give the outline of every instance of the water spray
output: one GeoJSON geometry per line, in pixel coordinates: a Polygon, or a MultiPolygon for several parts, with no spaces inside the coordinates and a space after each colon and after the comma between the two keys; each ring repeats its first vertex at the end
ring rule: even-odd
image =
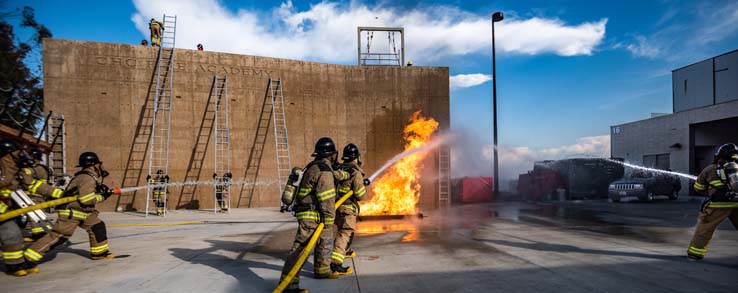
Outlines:
{"type": "Polygon", "coordinates": [[[672,175],[681,177],[686,178],[691,180],[695,180],[698,178],[695,176],[678,172],[662,170],[658,169],[641,166],[612,159],[606,158],[601,158],[604,160],[611,162],[620,164],[624,166],[636,169],[652,172],[672,175]]]}
{"type": "Polygon", "coordinates": [[[435,148],[456,136],[450,133],[445,133],[435,137],[429,142],[425,145],[421,147],[406,150],[399,154],[393,157],[378,169],[369,177],[369,181],[373,182],[376,178],[379,175],[387,169],[402,159],[413,154],[430,150],[435,148]]]}
{"type": "MultiPolygon", "coordinates": [[[[205,181],[197,181],[175,182],[139,186],[120,188],[120,193],[128,193],[148,188],[169,187],[196,186],[194,185],[213,185],[216,183],[212,180],[205,181]]],[[[251,181],[243,180],[241,181],[235,181],[229,182],[229,186],[251,185],[256,186],[261,186],[270,185],[274,183],[274,181],[251,181]]]]}

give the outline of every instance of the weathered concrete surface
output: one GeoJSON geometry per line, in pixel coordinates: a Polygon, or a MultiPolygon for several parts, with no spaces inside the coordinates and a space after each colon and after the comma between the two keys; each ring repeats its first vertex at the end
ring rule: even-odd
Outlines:
{"type": "MultiPolygon", "coordinates": [[[[292,164],[302,166],[308,161],[315,141],[322,136],[331,136],[340,147],[352,141],[362,148],[366,170],[371,172],[403,149],[402,130],[412,112],[419,110],[438,121],[442,129],[449,128],[449,72],[447,67],[357,67],[212,52],[203,52],[177,49],[175,55],[174,84],[169,174],[172,181],[183,181],[187,172],[199,168],[190,164],[215,74],[228,76],[229,83],[231,145],[234,180],[243,180],[248,158],[253,146],[269,77],[283,79],[292,164]]],[[[50,39],[45,39],[43,51],[45,110],[66,115],[68,173],[73,173],[76,159],[81,152],[91,150],[99,153],[111,173],[108,184],[120,186],[124,173],[138,175],[133,182],[126,182],[126,186],[143,186],[148,170],[147,156],[137,151],[146,147],[131,148],[138,133],[140,141],[147,143],[148,132],[140,117],[148,115],[142,109],[150,91],[157,54],[156,48],[133,45],[50,39]]],[[[237,188],[232,196],[235,204],[241,207],[277,206],[279,201],[276,183],[251,191],[237,188]]],[[[183,193],[179,187],[171,189],[169,208],[212,208],[213,191],[211,187],[199,187],[194,197],[183,193]]],[[[257,181],[276,181],[273,129],[269,124],[263,156],[259,157],[260,166],[257,181]]],[[[145,192],[121,196],[119,201],[107,201],[101,208],[111,210],[118,206],[143,210],[145,192]]],[[[209,180],[213,173],[212,141],[205,150],[199,180],[209,180]]],[[[423,182],[424,195],[420,203],[428,207],[436,203],[435,181],[423,182]]],[[[432,173],[437,164],[433,155],[425,165],[432,173]]]]}
{"type": "MultiPolygon", "coordinates": [[[[447,212],[427,211],[425,219],[361,222],[354,246],[359,255],[351,265],[356,267],[357,274],[336,280],[313,280],[310,263],[302,270],[302,286],[314,292],[511,292],[735,292],[738,287],[738,233],[728,225],[722,226],[713,239],[706,260],[691,263],[685,256],[699,204],[682,200],[678,202],[612,204],[601,201],[555,204],[502,203],[456,207],[447,212]]],[[[267,209],[240,209],[227,216],[191,211],[176,211],[163,220],[168,223],[189,220],[238,221],[218,224],[153,227],[113,227],[109,229],[112,251],[131,257],[96,262],[87,259],[86,234],[79,230],[73,239],[73,245],[41,265],[42,273],[24,278],[0,276],[5,292],[73,291],[78,292],[270,292],[276,285],[283,263],[281,259],[290,245],[296,227],[292,216],[267,209]]],[[[125,214],[103,213],[102,217],[108,224],[133,223],[162,223],[162,218],[150,219],[125,214]]]]}

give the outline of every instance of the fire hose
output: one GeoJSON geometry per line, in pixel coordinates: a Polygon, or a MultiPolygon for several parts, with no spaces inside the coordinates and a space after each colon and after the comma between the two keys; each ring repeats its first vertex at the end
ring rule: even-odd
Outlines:
{"type": "MultiPolygon", "coordinates": [[[[49,201],[29,206],[25,208],[17,209],[0,215],[0,222],[2,222],[32,211],[47,208],[56,206],[72,202],[77,201],[78,196],[71,196],[49,201]]],[[[113,194],[120,194],[119,188],[115,188],[113,194]]]]}
{"type": "MultiPolygon", "coordinates": [[[[295,265],[291,269],[285,278],[280,282],[278,286],[272,293],[281,293],[298,273],[307,259],[312,249],[316,244],[321,233],[324,228],[324,223],[320,223],[309,240],[307,245],[301,253],[295,265]]],[[[353,191],[349,191],[335,203],[336,210],[344,202],[353,195],[353,191]]]]}

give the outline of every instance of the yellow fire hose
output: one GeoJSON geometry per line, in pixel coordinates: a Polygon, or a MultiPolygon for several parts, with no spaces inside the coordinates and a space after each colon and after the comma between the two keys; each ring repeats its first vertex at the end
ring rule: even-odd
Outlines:
{"type": "MultiPolygon", "coordinates": [[[[309,241],[307,245],[301,253],[296,263],[292,268],[285,278],[280,282],[278,286],[272,293],[281,293],[298,273],[307,259],[312,249],[316,244],[319,237],[321,233],[324,228],[324,223],[320,223],[314,232],[309,241]]],[[[350,191],[347,193],[336,202],[335,207],[336,209],[352,195],[353,195],[353,191],[350,191]]]]}
{"type": "Polygon", "coordinates": [[[69,203],[77,200],[77,196],[73,196],[71,197],[66,197],[59,199],[48,201],[23,208],[14,210],[0,215],[0,222],[22,215],[31,211],[52,207],[63,204],[69,203]]]}

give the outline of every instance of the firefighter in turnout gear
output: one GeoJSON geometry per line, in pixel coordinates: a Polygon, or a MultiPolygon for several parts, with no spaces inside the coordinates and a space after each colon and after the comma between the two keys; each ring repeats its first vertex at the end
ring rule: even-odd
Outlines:
{"type": "MultiPolygon", "coordinates": [[[[333,226],[335,217],[336,185],[332,164],[336,162],[338,153],[332,139],[325,137],[318,140],[315,146],[315,152],[311,155],[316,158],[306,166],[295,201],[295,213],[298,223],[298,228],[293,245],[283,269],[281,278],[285,278],[289,272],[297,262],[300,254],[306,246],[309,239],[321,222],[325,224],[325,228],[321,234],[314,252],[314,270],[315,278],[321,279],[328,278],[336,278],[340,275],[331,270],[331,256],[333,240],[333,226]]],[[[284,292],[308,292],[299,288],[299,273],[291,281],[284,292]]],[[[339,178],[347,179],[349,175],[345,172],[340,172],[339,178]]]]}
{"type": "MultiPolygon", "coordinates": [[[[31,195],[59,199],[62,195],[62,190],[54,188],[44,182],[33,178],[33,160],[19,146],[15,141],[8,139],[0,141],[0,213],[5,213],[19,206],[11,200],[11,194],[16,190],[26,190],[31,195]]],[[[17,258],[18,251],[22,251],[22,245],[23,241],[21,227],[25,227],[26,223],[19,220],[20,225],[14,220],[8,220],[0,224],[0,236],[4,258],[8,267],[8,273],[18,276],[38,272],[38,269],[27,263],[22,258],[17,258]],[[21,244],[16,244],[17,240],[21,244]]],[[[17,217],[14,219],[22,219],[25,217],[17,217]]]]}
{"type": "MultiPolygon", "coordinates": [[[[0,247],[2,251],[2,256],[6,267],[5,272],[10,275],[19,276],[24,276],[30,273],[37,273],[38,269],[27,263],[23,257],[23,239],[21,229],[16,221],[17,217],[0,223],[0,247]]],[[[14,190],[19,189],[21,186],[17,176],[19,169],[16,162],[20,159],[21,150],[16,141],[5,139],[0,142],[0,214],[8,212],[17,207],[11,198],[11,194],[14,190]]]]}
{"type": "Polygon", "coordinates": [[[51,232],[35,242],[25,250],[24,255],[28,262],[34,264],[41,260],[46,252],[69,239],[78,227],[84,229],[89,235],[91,259],[95,260],[116,258],[109,250],[108,241],[105,223],[99,217],[99,212],[96,208],[96,204],[103,202],[113,194],[113,190],[101,182],[109,173],[102,167],[102,163],[95,152],[85,152],[80,155],[78,167],[82,168],[72,179],[64,192],[64,197],[71,196],[77,196],[77,201],[62,205],[57,207],[58,218],[51,232]]]}
{"type": "Polygon", "coordinates": [[[688,249],[688,258],[692,260],[701,260],[706,254],[708,245],[716,229],[724,220],[729,219],[737,230],[738,228],[738,163],[738,147],[734,144],[725,144],[719,148],[715,155],[714,161],[701,172],[694,184],[695,191],[707,197],[703,204],[699,217],[699,221],[688,249]]]}
{"type": "MultiPolygon", "coordinates": [[[[31,166],[32,178],[41,182],[44,184],[48,184],[49,176],[50,172],[47,166],[43,165],[41,162],[43,158],[43,151],[38,148],[32,148],[29,153],[30,156],[33,160],[33,165],[31,166]]],[[[32,242],[39,239],[46,234],[45,230],[36,223],[37,222],[29,221],[27,228],[30,233],[30,238],[24,238],[24,242],[32,242]]],[[[43,198],[37,197],[31,197],[36,204],[43,202],[43,198]]],[[[47,230],[51,230],[53,226],[47,225],[47,230]]],[[[62,192],[60,189],[58,192],[62,192]]],[[[59,198],[57,197],[52,197],[53,198],[59,198]]]]}
{"type": "Polygon", "coordinates": [[[147,176],[147,181],[149,185],[153,185],[153,199],[155,206],[157,215],[164,215],[166,211],[166,207],[168,199],[168,189],[164,185],[169,183],[169,176],[164,174],[163,170],[157,170],[155,177],[147,176]]]}
{"type": "Polygon", "coordinates": [[[228,211],[229,205],[228,199],[224,199],[224,193],[228,192],[228,188],[230,188],[230,183],[232,179],[232,174],[229,172],[225,173],[223,177],[217,177],[217,174],[213,174],[215,189],[216,200],[221,211],[228,211]]]}
{"type": "Polygon", "coordinates": [[[161,38],[162,32],[164,29],[163,23],[155,20],[154,18],[151,18],[149,24],[151,41],[151,45],[154,46],[161,46],[161,38]]]}
{"type": "Polygon", "coordinates": [[[359,209],[358,201],[362,200],[366,193],[366,189],[363,178],[366,174],[361,167],[362,163],[361,161],[359,148],[355,144],[351,143],[344,147],[342,158],[343,162],[339,167],[342,170],[347,171],[350,175],[350,179],[339,183],[337,198],[340,198],[351,190],[354,194],[340,206],[336,212],[336,218],[335,225],[337,230],[335,235],[334,248],[331,256],[332,260],[331,268],[335,272],[342,274],[351,274],[353,271],[351,267],[344,267],[343,263],[346,257],[355,257],[355,252],[347,250],[354,233],[359,209]]]}

